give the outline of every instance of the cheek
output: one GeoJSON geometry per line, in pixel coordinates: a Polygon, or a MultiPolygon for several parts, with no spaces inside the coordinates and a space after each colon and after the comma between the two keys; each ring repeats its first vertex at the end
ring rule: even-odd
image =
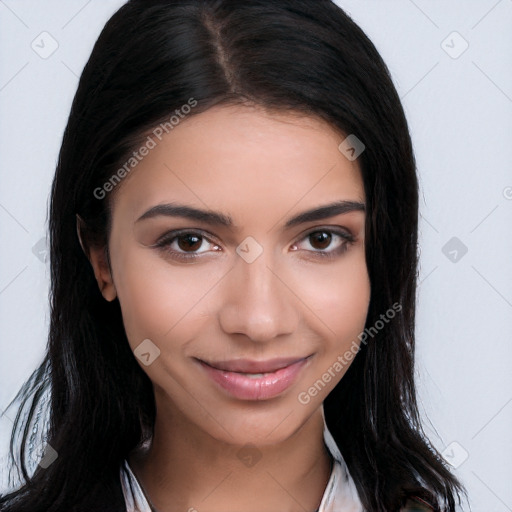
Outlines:
{"type": "Polygon", "coordinates": [[[329,345],[350,343],[364,329],[370,298],[370,284],[364,256],[360,250],[338,264],[327,265],[323,268],[316,268],[310,272],[304,272],[301,276],[301,295],[306,298],[305,302],[325,325],[326,343],[329,339],[329,345]]]}
{"type": "MultiPolygon", "coordinates": [[[[124,247],[122,251],[118,251],[114,264],[116,288],[122,311],[124,326],[130,345],[134,350],[144,339],[150,339],[160,348],[172,353],[198,336],[212,314],[210,296],[215,294],[215,285],[222,281],[226,270],[219,265],[205,265],[173,266],[161,258],[150,257],[146,249],[124,247]]],[[[351,343],[364,328],[370,296],[370,286],[363,252],[359,248],[335,263],[300,265],[293,265],[283,270],[288,282],[303,304],[297,304],[297,308],[305,308],[303,314],[309,318],[308,310],[314,314],[309,327],[317,332],[324,341],[322,351],[329,352],[342,350],[351,343]]]]}
{"type": "Polygon", "coordinates": [[[324,401],[328,395],[340,381],[356,357],[361,343],[359,336],[364,330],[370,299],[370,284],[364,256],[360,255],[350,260],[346,259],[336,270],[331,269],[323,274],[318,272],[306,279],[306,292],[310,298],[311,309],[315,312],[317,331],[320,335],[321,340],[317,361],[306,376],[296,398],[300,404],[315,407],[324,401]]]}
{"type": "Polygon", "coordinates": [[[207,292],[222,276],[199,267],[187,269],[179,266],[173,267],[163,260],[150,257],[146,250],[137,248],[132,250],[124,250],[122,256],[117,261],[115,284],[122,311],[124,327],[132,350],[143,340],[148,338],[161,348],[164,344],[166,350],[172,351],[173,347],[169,345],[169,339],[191,339],[201,324],[200,319],[206,316],[202,309],[202,302],[207,292]]]}

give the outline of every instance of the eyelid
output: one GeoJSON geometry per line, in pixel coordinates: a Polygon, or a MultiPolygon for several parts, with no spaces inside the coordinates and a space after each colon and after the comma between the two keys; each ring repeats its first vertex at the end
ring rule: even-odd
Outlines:
{"type": "Polygon", "coordinates": [[[342,228],[339,226],[318,226],[308,230],[300,235],[292,245],[295,246],[300,242],[315,233],[328,232],[341,238],[343,242],[336,248],[328,250],[306,250],[305,252],[313,254],[316,257],[331,259],[333,259],[340,256],[348,250],[350,246],[357,242],[357,238],[351,231],[346,228],[342,228]]]}
{"type": "Polygon", "coordinates": [[[160,237],[158,239],[152,246],[153,247],[165,244],[182,235],[189,234],[193,235],[197,235],[207,240],[212,243],[217,243],[212,240],[213,236],[205,231],[200,229],[192,228],[187,228],[183,229],[172,230],[167,232],[160,237]]]}
{"type": "MultiPolygon", "coordinates": [[[[181,229],[171,230],[160,236],[156,242],[150,246],[161,249],[172,257],[178,260],[195,260],[199,258],[208,251],[202,252],[191,252],[189,253],[165,249],[181,235],[195,235],[205,240],[209,243],[219,246],[222,245],[214,241],[214,236],[204,230],[197,228],[183,228],[181,229]]],[[[319,232],[326,231],[340,237],[345,241],[338,248],[331,250],[305,250],[307,252],[324,257],[336,257],[338,253],[343,252],[351,245],[357,241],[357,237],[349,229],[339,226],[322,225],[310,228],[299,235],[291,245],[295,245],[305,239],[312,234],[319,232]]]]}
{"type": "Polygon", "coordinates": [[[170,245],[179,237],[183,235],[195,235],[206,241],[219,247],[219,244],[212,240],[213,236],[212,236],[201,229],[191,228],[185,228],[183,229],[171,230],[162,235],[155,243],[150,246],[159,250],[164,253],[164,256],[178,262],[189,263],[198,261],[208,253],[213,251],[195,252],[185,252],[169,249],[170,245]]]}
{"type": "Polygon", "coordinates": [[[328,231],[343,237],[350,240],[355,241],[356,237],[352,232],[352,231],[347,228],[339,226],[327,225],[322,225],[307,230],[302,234],[298,236],[301,237],[296,240],[298,240],[317,232],[328,231]]]}
{"type": "MultiPolygon", "coordinates": [[[[172,230],[160,236],[156,242],[150,246],[153,247],[173,239],[184,234],[194,234],[198,235],[212,243],[218,243],[213,240],[215,237],[209,233],[199,228],[184,228],[182,229],[172,230]]],[[[349,240],[355,241],[357,238],[349,229],[339,226],[322,225],[307,229],[296,238],[296,242],[316,232],[324,230],[329,231],[344,237],[349,240]]]]}

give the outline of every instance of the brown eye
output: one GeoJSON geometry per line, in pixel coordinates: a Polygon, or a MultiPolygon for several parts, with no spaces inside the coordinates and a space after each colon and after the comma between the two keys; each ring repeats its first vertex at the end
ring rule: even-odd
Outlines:
{"type": "Polygon", "coordinates": [[[201,247],[202,243],[202,237],[194,234],[187,234],[185,235],[181,235],[175,238],[178,242],[178,248],[186,252],[191,251],[193,252],[197,250],[201,247]]]}
{"type": "Polygon", "coordinates": [[[354,236],[348,231],[337,229],[318,229],[317,229],[306,234],[302,239],[303,243],[296,243],[292,246],[292,250],[302,249],[308,256],[323,258],[334,258],[343,255],[356,240],[354,236]],[[305,242],[310,248],[299,247],[305,242]]]}
{"type": "Polygon", "coordinates": [[[332,239],[332,234],[326,231],[318,231],[313,233],[309,234],[310,240],[311,245],[316,249],[323,250],[329,247],[331,243],[332,239]]]}
{"type": "Polygon", "coordinates": [[[221,248],[201,233],[187,230],[180,231],[171,231],[164,236],[154,245],[163,251],[165,255],[178,260],[185,261],[189,261],[200,258],[209,252],[219,252],[221,248]]]}

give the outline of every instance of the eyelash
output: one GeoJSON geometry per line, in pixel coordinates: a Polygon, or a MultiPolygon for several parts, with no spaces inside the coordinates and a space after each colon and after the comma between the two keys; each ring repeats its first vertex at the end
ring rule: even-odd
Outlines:
{"type": "MultiPolygon", "coordinates": [[[[173,250],[167,248],[176,240],[182,236],[187,235],[192,235],[207,241],[215,245],[203,232],[194,230],[178,230],[167,233],[160,238],[153,246],[164,250],[166,254],[174,259],[183,261],[198,260],[200,253],[185,253],[173,250]]],[[[331,251],[315,250],[309,252],[322,259],[333,259],[340,256],[346,252],[352,244],[356,243],[356,238],[348,232],[330,228],[315,228],[304,235],[299,241],[306,239],[312,235],[318,233],[327,233],[339,236],[344,242],[336,249],[331,251]]]]}

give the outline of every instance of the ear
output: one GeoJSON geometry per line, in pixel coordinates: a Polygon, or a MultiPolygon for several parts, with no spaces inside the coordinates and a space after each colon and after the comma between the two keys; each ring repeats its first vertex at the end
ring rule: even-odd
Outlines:
{"type": "Polygon", "coordinates": [[[76,215],[77,224],[76,225],[78,238],[83,251],[93,267],[94,274],[99,287],[100,291],[105,299],[110,302],[116,298],[117,294],[113,279],[108,256],[107,255],[107,246],[102,247],[94,246],[89,247],[84,238],[85,229],[86,225],[84,220],[77,214],[76,215]]]}

